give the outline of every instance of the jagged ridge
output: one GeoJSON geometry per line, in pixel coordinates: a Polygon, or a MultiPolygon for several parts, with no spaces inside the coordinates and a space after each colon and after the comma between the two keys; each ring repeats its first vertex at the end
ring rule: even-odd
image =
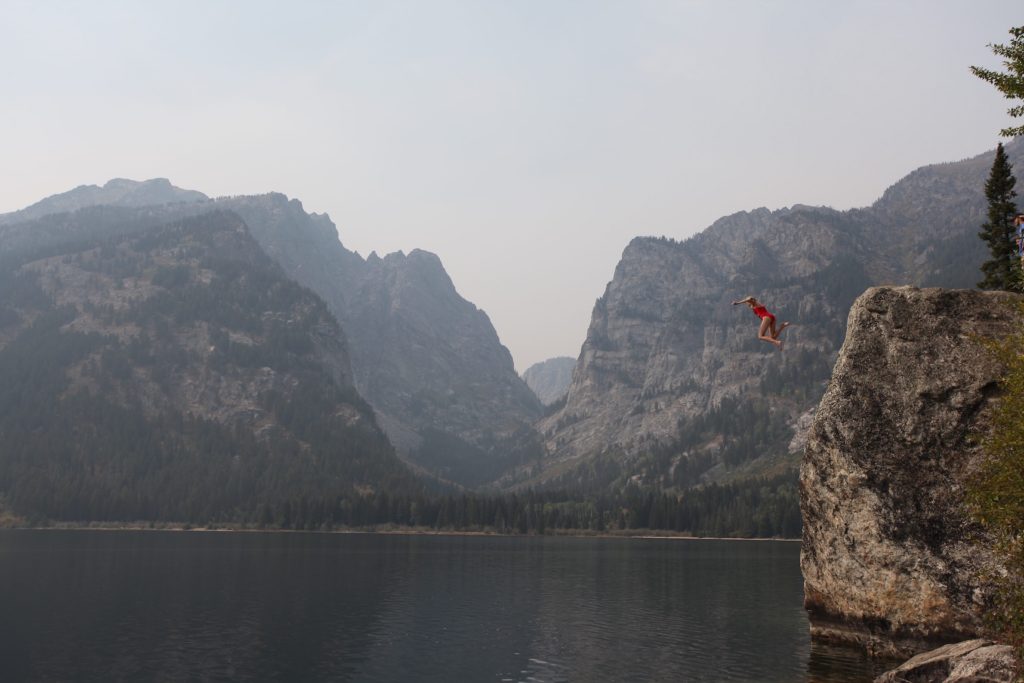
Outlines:
{"type": "MultiPolygon", "coordinates": [[[[992,156],[991,152],[972,159],[918,169],[892,187],[872,207],[847,211],[801,206],[775,211],[761,209],[724,218],[685,242],[639,237],[628,245],[603,296],[597,301],[564,408],[539,423],[548,451],[545,471],[533,482],[586,483],[597,488],[627,481],[680,489],[697,482],[751,476],[795,466],[812,410],[820,397],[844,333],[846,316],[853,299],[870,285],[888,282],[961,287],[973,286],[986,251],[976,232],[984,219],[985,203],[982,191],[992,156]],[[754,338],[758,321],[744,308],[733,308],[728,302],[752,294],[762,299],[781,320],[793,321],[783,354],[754,338]],[[585,473],[595,458],[611,463],[611,469],[597,481],[585,473]],[[726,415],[708,422],[724,403],[743,420],[730,424],[726,415]]],[[[1024,161],[1024,142],[1017,140],[1006,149],[1018,169],[1024,161]]]]}

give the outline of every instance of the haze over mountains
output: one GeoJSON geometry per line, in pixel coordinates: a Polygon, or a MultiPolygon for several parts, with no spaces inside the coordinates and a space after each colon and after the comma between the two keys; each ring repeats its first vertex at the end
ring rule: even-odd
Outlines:
{"type": "MultiPolygon", "coordinates": [[[[775,211],[760,209],[724,218],[686,242],[638,237],[628,246],[604,295],[598,300],[564,408],[539,423],[551,458],[542,477],[582,482],[601,488],[631,480],[669,487],[777,472],[793,466],[802,447],[802,433],[822,392],[844,333],[847,313],[854,298],[870,285],[895,283],[926,286],[973,287],[987,251],[976,233],[985,218],[984,182],[991,166],[991,152],[965,161],[920,168],[893,186],[872,207],[844,212],[801,206],[775,211]],[[787,345],[783,353],[756,339],[757,319],[744,307],[731,307],[730,301],[755,294],[780,318],[795,324],[786,333],[787,345]],[[595,475],[594,459],[606,464],[595,475]]],[[[1016,168],[1023,168],[1024,144],[1018,139],[1006,149],[1016,168]]]]}
{"type": "Polygon", "coordinates": [[[530,366],[523,374],[523,379],[544,405],[549,405],[558,401],[566,395],[572,378],[572,374],[576,359],[569,357],[557,357],[530,366]]]}
{"type": "Polygon", "coordinates": [[[249,226],[255,238],[289,275],[321,296],[338,319],[350,343],[356,387],[375,407],[378,419],[398,450],[415,466],[442,478],[470,485],[480,484],[517,461],[514,447],[504,447],[506,441],[529,427],[540,414],[541,404],[515,372],[511,355],[501,344],[486,314],[458,294],[437,256],[420,250],[363,258],[343,247],[328,217],[304,212],[301,203],[278,194],[217,200],[213,204],[237,212],[249,226]]]}
{"type": "MultiPolygon", "coordinates": [[[[266,253],[295,281],[313,290],[325,301],[342,326],[352,358],[355,386],[374,406],[378,420],[402,456],[418,468],[439,477],[476,485],[519,461],[516,445],[506,446],[508,440],[525,431],[540,414],[540,402],[515,373],[510,352],[501,345],[487,315],[459,296],[437,257],[421,250],[364,258],[344,248],[329,217],[305,212],[300,202],[278,194],[211,200],[201,193],[177,189],[161,178],[140,183],[124,180],[112,180],[102,188],[84,186],[40,202],[20,212],[0,216],[0,225],[85,207],[151,204],[146,219],[152,223],[219,210],[236,212],[266,253]]],[[[11,227],[5,233],[5,242],[46,239],[39,228],[11,227]]]]}
{"type": "Polygon", "coordinates": [[[33,519],[110,520],[158,519],[205,520],[233,517],[267,522],[292,516],[285,509],[298,499],[388,489],[413,491],[419,488],[375,422],[372,410],[355,390],[344,336],[322,300],[290,279],[265,255],[236,214],[219,211],[150,226],[143,210],[103,206],[60,216],[58,233],[44,220],[23,224],[28,231],[38,229],[43,245],[0,249],[0,492],[14,510],[33,519]]]}
{"type": "Polygon", "coordinates": [[[75,211],[82,208],[97,206],[138,207],[147,206],[159,206],[167,204],[201,202],[209,199],[205,194],[191,190],[184,190],[173,186],[167,179],[158,178],[140,182],[119,178],[108,181],[103,186],[89,185],[82,185],[67,192],[45,198],[23,209],[5,214],[0,214],[0,225],[27,221],[44,216],[75,211]]]}
{"type": "MultiPolygon", "coordinates": [[[[435,485],[496,488],[555,487],[590,496],[630,490],[679,491],[714,482],[759,483],[766,476],[791,506],[797,454],[840,344],[852,299],[873,283],[973,287],[986,250],[976,234],[986,211],[982,188],[993,156],[988,153],[972,159],[918,169],[896,184],[869,208],[847,211],[798,206],[777,211],[762,209],[726,217],[686,242],[638,237],[628,245],[603,296],[598,299],[579,359],[561,359],[526,373],[536,393],[519,377],[486,314],[460,295],[436,255],[421,251],[363,257],[345,248],[332,221],[279,194],[212,199],[161,179],[80,187],[0,218],[0,375],[7,399],[0,414],[0,494],[31,514],[68,518],[230,514],[277,517],[303,492],[417,491],[416,473],[435,485]],[[752,293],[792,326],[783,353],[756,339],[757,318],[729,302],[752,293]],[[179,490],[193,473],[204,480],[186,509],[167,502],[144,506],[162,490],[179,490]],[[117,430],[121,423],[134,425],[134,438],[117,430]]],[[[1024,146],[1019,139],[1006,147],[1015,168],[1024,168],[1024,146]]]]}

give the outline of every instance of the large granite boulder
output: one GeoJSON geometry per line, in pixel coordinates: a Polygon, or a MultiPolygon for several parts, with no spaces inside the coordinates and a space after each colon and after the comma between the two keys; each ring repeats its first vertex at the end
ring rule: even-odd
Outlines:
{"type": "Polygon", "coordinates": [[[847,336],[814,420],[801,467],[801,506],[804,523],[801,563],[805,581],[805,605],[810,615],[813,638],[860,645],[875,654],[909,656],[940,644],[974,638],[982,633],[981,616],[992,594],[986,577],[1000,571],[983,530],[972,521],[964,506],[964,487],[980,458],[977,435],[984,429],[997,396],[1002,367],[984,348],[981,339],[1002,337],[1021,328],[1020,297],[1007,293],[954,290],[880,287],[867,290],[854,304],[849,315],[847,336]]]}

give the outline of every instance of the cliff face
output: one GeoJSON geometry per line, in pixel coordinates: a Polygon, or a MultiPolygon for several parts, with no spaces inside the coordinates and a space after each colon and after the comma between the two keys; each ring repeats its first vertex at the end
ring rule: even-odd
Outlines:
{"type": "Polygon", "coordinates": [[[996,569],[983,533],[969,518],[963,506],[964,486],[979,459],[976,437],[987,422],[1001,369],[980,344],[980,338],[1004,336],[1024,323],[1015,306],[1018,296],[1005,293],[905,288],[869,288],[850,310],[847,335],[827,390],[816,413],[801,466],[801,507],[804,524],[801,564],[805,580],[805,605],[811,616],[813,637],[861,645],[874,652],[901,655],[914,654],[933,644],[976,637],[989,589],[982,578],[996,569]]]}
{"type": "Polygon", "coordinates": [[[539,411],[538,400],[516,374],[511,354],[500,342],[487,315],[459,295],[437,255],[417,249],[407,254],[396,253],[380,258],[373,254],[366,260],[359,284],[350,300],[346,318],[353,343],[357,383],[378,410],[420,429],[429,428],[446,431],[474,444],[482,444],[490,435],[507,435],[529,424],[539,411]]]}
{"type": "MultiPolygon", "coordinates": [[[[803,206],[776,211],[761,209],[724,218],[686,242],[638,237],[628,245],[603,296],[598,300],[574,372],[565,407],[538,424],[548,448],[547,469],[539,479],[565,477],[603,455],[619,463],[620,481],[633,475],[652,483],[679,485],[682,468],[711,481],[770,472],[796,465],[810,417],[823,391],[844,334],[847,315],[854,298],[872,284],[895,283],[970,288],[977,280],[986,249],[976,233],[984,218],[983,184],[993,156],[989,153],[966,161],[921,168],[894,185],[871,207],[843,212],[803,206]],[[779,319],[795,323],[784,335],[787,349],[781,353],[755,338],[758,322],[745,307],[731,307],[729,301],[749,295],[758,296],[779,319]],[[768,428],[752,430],[753,423],[732,427],[708,417],[725,404],[732,414],[764,415],[768,428]],[[744,455],[727,456],[743,442],[744,455]]],[[[1024,163],[1024,140],[1006,146],[1013,163],[1024,163]]]]}
{"type": "Polygon", "coordinates": [[[307,214],[300,203],[278,194],[217,200],[217,205],[235,211],[244,219],[261,245],[295,280],[319,293],[339,320],[349,340],[356,386],[372,405],[393,443],[409,460],[431,472],[462,483],[479,483],[506,467],[507,441],[528,430],[541,411],[540,402],[516,373],[510,352],[502,345],[486,313],[460,296],[437,255],[420,250],[364,258],[342,246],[332,222],[325,215],[307,214]],[[453,460],[446,455],[455,450],[462,455],[453,460]]]}
{"type": "Polygon", "coordinates": [[[722,424],[693,426],[728,398],[738,401],[732,412],[772,413],[771,434],[745,457],[756,458],[754,451],[785,459],[801,415],[811,408],[823,389],[831,362],[842,338],[841,315],[870,281],[850,242],[846,222],[834,211],[802,208],[772,213],[766,210],[725,218],[700,236],[682,243],[639,237],[628,245],[611,281],[594,308],[591,325],[576,365],[564,409],[539,423],[551,454],[549,462],[565,463],[609,453],[627,463],[626,470],[648,469],[648,479],[663,475],[643,465],[644,454],[658,448],[673,450],[671,468],[711,453],[702,469],[714,477],[722,477],[719,454],[728,439],[750,436],[753,425],[726,433],[722,424]],[[764,302],[779,320],[797,323],[784,333],[788,348],[782,353],[756,337],[759,321],[746,306],[731,306],[730,301],[752,294],[764,302]]]}
{"type": "Polygon", "coordinates": [[[565,397],[572,379],[572,373],[576,362],[574,358],[568,357],[557,357],[532,365],[522,375],[523,379],[544,405],[549,405],[558,401],[565,397]]]}

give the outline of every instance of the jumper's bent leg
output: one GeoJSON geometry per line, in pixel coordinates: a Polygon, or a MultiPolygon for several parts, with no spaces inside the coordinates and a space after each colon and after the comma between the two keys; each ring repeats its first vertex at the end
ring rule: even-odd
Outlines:
{"type": "Polygon", "coordinates": [[[771,318],[763,318],[759,329],[758,338],[778,346],[782,344],[779,341],[768,334],[771,326],[771,318]]]}

